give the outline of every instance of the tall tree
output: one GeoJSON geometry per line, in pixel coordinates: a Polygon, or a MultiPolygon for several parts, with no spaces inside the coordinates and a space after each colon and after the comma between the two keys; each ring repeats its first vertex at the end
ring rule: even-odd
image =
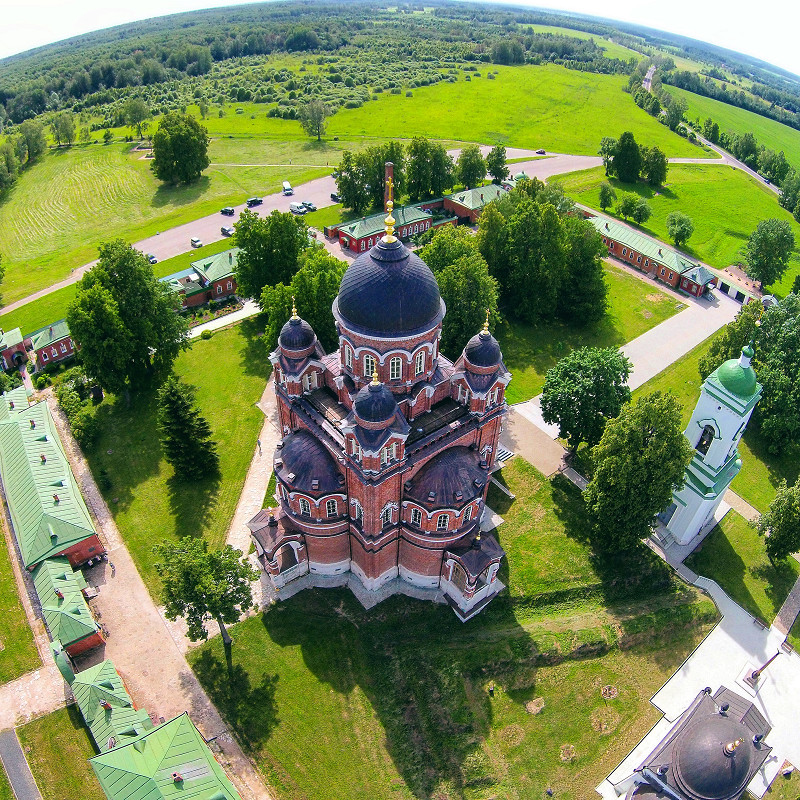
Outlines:
{"type": "Polygon", "coordinates": [[[500,184],[509,174],[509,170],[506,161],[506,150],[505,146],[497,145],[487,154],[486,161],[487,173],[493,177],[493,183],[500,184]]]}
{"type": "Polygon", "coordinates": [[[127,386],[135,388],[150,376],[167,374],[180,351],[188,347],[188,332],[186,320],[174,312],[180,307],[180,300],[167,286],[154,277],[152,267],[141,253],[120,240],[100,245],[98,262],[79,282],[76,297],[66,313],[72,337],[81,348],[81,360],[88,374],[112,392],[118,392],[127,386]]]}
{"type": "Polygon", "coordinates": [[[635,203],[632,212],[632,216],[635,222],[640,225],[647,221],[652,214],[652,208],[645,198],[639,197],[635,203]]]}
{"type": "Polygon", "coordinates": [[[595,527],[594,542],[600,549],[613,552],[633,548],[650,533],[656,515],[667,507],[671,501],[673,489],[683,484],[685,469],[692,457],[692,449],[682,432],[680,406],[674,395],[654,392],[624,406],[619,416],[607,422],[600,443],[591,451],[595,472],[584,493],[586,505],[595,527]]]}
{"type": "Polygon", "coordinates": [[[632,132],[624,132],[620,138],[611,161],[611,170],[623,183],[634,183],[638,180],[642,165],[639,147],[632,132]]]}
{"type": "Polygon", "coordinates": [[[35,162],[47,149],[47,143],[44,131],[44,126],[38,121],[29,119],[21,123],[17,129],[18,133],[17,142],[17,155],[20,162],[27,163],[35,162]]]}
{"type": "Polygon", "coordinates": [[[123,115],[126,125],[136,130],[138,138],[142,139],[144,122],[150,117],[150,109],[142,98],[132,97],[128,99],[123,107],[123,115]]]}
{"type": "Polygon", "coordinates": [[[787,268],[788,262],[795,245],[794,233],[789,222],[773,218],[760,221],[756,229],[751,235],[745,248],[745,258],[749,275],[766,286],[780,280],[787,268]]]}
{"type": "Polygon", "coordinates": [[[765,549],[771,562],[780,561],[800,550],[800,477],[793,486],[788,486],[785,480],[782,480],[768,509],[757,521],[756,528],[759,534],[765,538],[765,549]]]}
{"type": "Polygon", "coordinates": [[[671,102],[666,106],[666,122],[671,131],[676,131],[680,125],[688,108],[688,104],[684,98],[677,98],[673,97],[671,102]]]}
{"type": "Polygon", "coordinates": [[[755,339],[763,312],[763,306],[757,302],[752,302],[743,306],[733,321],[727,324],[713,340],[705,355],[700,359],[698,367],[702,381],[723,363],[728,360],[739,357],[744,346],[755,339]]]}
{"type": "Polygon", "coordinates": [[[694,226],[690,217],[683,213],[678,211],[672,211],[667,215],[666,224],[668,234],[673,241],[676,247],[681,247],[691,236],[694,231],[694,226]]]}
{"type": "Polygon", "coordinates": [[[195,403],[195,392],[193,387],[182,383],[172,374],[165,382],[158,393],[157,421],[162,449],[168,462],[174,467],[176,476],[182,481],[194,481],[217,474],[219,470],[219,457],[216,444],[211,438],[211,428],[195,403]]]}
{"type": "Polygon", "coordinates": [[[318,99],[312,99],[301,108],[300,113],[300,122],[305,132],[310,136],[316,136],[318,141],[321,141],[321,137],[325,132],[327,125],[327,120],[330,115],[330,110],[324,102],[318,99]]]}
{"type": "Polygon", "coordinates": [[[599,321],[606,314],[608,289],[601,255],[607,252],[600,235],[592,225],[581,217],[572,215],[562,218],[566,240],[566,250],[565,255],[566,273],[559,292],[558,301],[558,315],[563,320],[578,325],[599,321]]]}
{"type": "Polygon", "coordinates": [[[419,255],[426,264],[436,273],[453,264],[463,256],[470,256],[479,252],[476,238],[467,227],[462,226],[446,225],[434,231],[430,242],[419,250],[419,255]]]}
{"type": "Polygon", "coordinates": [[[291,280],[290,284],[279,283],[274,286],[266,285],[262,291],[260,305],[267,317],[265,338],[270,349],[276,346],[280,330],[289,318],[292,306],[296,305],[299,315],[311,325],[324,349],[330,353],[338,347],[338,332],[330,309],[338,293],[341,280],[347,267],[346,262],[336,258],[320,247],[313,247],[305,251],[300,257],[300,267],[291,280]]]}
{"type": "Polygon", "coordinates": [[[611,184],[607,181],[600,185],[599,196],[599,203],[602,210],[604,210],[612,206],[617,197],[616,192],[611,184]]]}
{"type": "Polygon", "coordinates": [[[457,178],[462,184],[468,188],[473,188],[483,181],[486,175],[486,163],[482,156],[478,145],[467,145],[461,150],[456,163],[456,174],[457,178]]]}
{"type": "Polygon", "coordinates": [[[431,144],[429,140],[423,137],[415,137],[409,144],[407,150],[407,189],[410,201],[416,202],[431,196],[431,144]]]}
{"type": "Polygon", "coordinates": [[[595,348],[585,347],[573,351],[562,359],[546,373],[541,402],[542,414],[545,422],[558,424],[561,437],[567,440],[570,450],[574,453],[582,442],[592,447],[599,443],[608,420],[618,416],[624,404],[630,400],[630,391],[627,382],[631,369],[631,362],[615,348],[595,348]]]}
{"type": "Polygon", "coordinates": [[[0,145],[0,193],[9,188],[15,181],[18,175],[19,169],[19,162],[11,142],[5,142],[0,145]]]}
{"type": "Polygon", "coordinates": [[[300,216],[274,210],[266,219],[253,212],[245,209],[235,224],[235,243],[240,249],[235,270],[238,292],[246,297],[260,298],[265,286],[280,283],[288,284],[298,268],[298,257],[309,245],[306,225],[300,216]]]}
{"type": "Polygon", "coordinates": [[[617,213],[625,218],[626,220],[634,215],[639,198],[636,194],[630,192],[626,192],[622,194],[617,205],[617,213]]]}
{"type": "Polygon", "coordinates": [[[483,210],[478,222],[477,242],[480,253],[486,261],[490,272],[502,286],[507,277],[507,254],[506,250],[507,242],[506,220],[499,210],[496,203],[490,203],[483,210]]]}
{"type": "Polygon", "coordinates": [[[599,153],[602,158],[606,177],[610,174],[611,167],[615,156],[616,155],[618,143],[616,139],[612,137],[602,137],[599,153]]]}
{"type": "Polygon", "coordinates": [[[196,180],[209,165],[209,161],[207,153],[209,141],[206,129],[192,117],[183,114],[169,113],[162,118],[158,129],[153,137],[153,160],[150,166],[158,179],[170,183],[188,183],[196,180]]]}
{"type": "Polygon", "coordinates": [[[452,188],[455,181],[455,166],[451,156],[447,152],[445,146],[439,143],[432,143],[430,157],[431,168],[430,189],[430,193],[432,197],[442,197],[446,190],[452,188]]]}
{"type": "Polygon", "coordinates": [[[174,621],[180,616],[186,620],[189,638],[194,641],[207,639],[206,622],[213,620],[218,624],[225,646],[230,646],[232,641],[226,627],[238,621],[242,614],[253,607],[251,583],[258,579],[258,573],[242,557],[242,552],[227,545],[220,549],[209,550],[206,540],[187,536],[177,542],[158,545],[154,548],[160,560],[155,566],[162,581],[162,594],[167,618],[174,621]]]}
{"type": "Polygon", "coordinates": [[[661,185],[666,181],[668,170],[668,161],[666,155],[657,147],[641,147],[642,164],[641,171],[647,182],[651,186],[655,187],[661,185]]]}
{"type": "Polygon", "coordinates": [[[54,137],[58,145],[66,144],[71,145],[75,139],[75,131],[74,116],[71,111],[62,111],[55,115],[51,123],[51,128],[54,137]]]}
{"type": "Polygon", "coordinates": [[[385,180],[385,166],[387,162],[393,163],[393,173],[394,195],[396,199],[404,191],[406,183],[405,174],[405,151],[402,143],[397,141],[391,141],[380,145],[376,145],[365,149],[356,154],[355,159],[366,182],[367,190],[373,206],[377,208],[383,208],[384,204],[385,180]]]}
{"type": "Polygon", "coordinates": [[[359,214],[370,205],[370,195],[367,189],[367,178],[364,166],[354,155],[351,151],[344,151],[337,169],[336,178],[337,192],[344,206],[351,209],[355,214],[359,214]]]}

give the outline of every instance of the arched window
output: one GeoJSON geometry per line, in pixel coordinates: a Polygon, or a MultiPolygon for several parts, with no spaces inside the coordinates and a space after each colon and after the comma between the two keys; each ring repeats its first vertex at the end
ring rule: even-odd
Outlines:
{"type": "Polygon", "coordinates": [[[373,356],[369,354],[365,354],[363,361],[364,367],[364,376],[367,378],[371,378],[376,370],[376,362],[373,356]]]}
{"type": "Polygon", "coordinates": [[[390,380],[399,380],[402,376],[402,361],[400,357],[393,357],[390,361],[390,380]]]}
{"type": "Polygon", "coordinates": [[[360,444],[355,438],[351,440],[351,453],[356,461],[361,461],[362,451],[360,444]]]}
{"type": "Polygon", "coordinates": [[[300,498],[299,500],[300,514],[306,516],[311,516],[311,512],[310,505],[309,501],[305,498],[300,498]]]}
{"type": "Polygon", "coordinates": [[[440,514],[437,518],[437,530],[447,530],[449,526],[449,517],[445,514],[440,514]]]}
{"type": "Polygon", "coordinates": [[[381,513],[381,517],[382,525],[390,525],[392,522],[392,511],[390,506],[386,506],[381,513]]]}
{"type": "Polygon", "coordinates": [[[354,504],[354,511],[353,516],[356,521],[361,521],[363,517],[363,509],[359,501],[355,499],[354,504]]]}
{"type": "Polygon", "coordinates": [[[472,506],[469,506],[465,509],[464,514],[464,523],[469,522],[472,518],[472,506]]]}
{"type": "Polygon", "coordinates": [[[418,375],[424,372],[425,366],[425,355],[424,351],[420,351],[420,352],[416,354],[415,361],[415,374],[418,375]]]}
{"type": "Polygon", "coordinates": [[[326,513],[327,517],[333,517],[337,516],[337,501],[334,499],[330,499],[326,501],[326,513]]]}
{"type": "Polygon", "coordinates": [[[706,455],[715,436],[715,431],[712,425],[706,425],[697,444],[696,449],[701,455],[706,455]]]}
{"type": "Polygon", "coordinates": [[[416,527],[421,527],[422,518],[420,509],[412,508],[410,518],[411,524],[416,527]]]}
{"type": "Polygon", "coordinates": [[[345,345],[344,348],[344,354],[345,364],[348,368],[352,369],[353,362],[352,351],[349,346],[345,345]]]}

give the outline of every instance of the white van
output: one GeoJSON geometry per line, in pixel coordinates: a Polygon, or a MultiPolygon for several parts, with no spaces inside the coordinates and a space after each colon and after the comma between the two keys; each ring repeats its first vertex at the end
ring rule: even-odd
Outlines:
{"type": "Polygon", "coordinates": [[[287,196],[293,195],[293,189],[291,185],[288,181],[283,181],[283,194],[287,196]]]}
{"type": "Polygon", "coordinates": [[[307,211],[306,207],[301,203],[296,202],[292,202],[289,206],[290,211],[294,214],[301,215],[306,213],[307,211]]]}

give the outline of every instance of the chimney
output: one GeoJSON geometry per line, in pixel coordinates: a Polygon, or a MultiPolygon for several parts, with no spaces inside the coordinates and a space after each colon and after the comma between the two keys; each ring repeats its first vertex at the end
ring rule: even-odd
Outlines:
{"type": "Polygon", "coordinates": [[[183,778],[181,774],[177,772],[173,772],[172,775],[173,782],[176,784],[180,784],[183,783],[183,778]]]}
{"type": "Polygon", "coordinates": [[[393,176],[393,170],[394,166],[392,162],[385,162],[385,178],[384,201],[384,209],[390,197],[390,180],[393,186],[394,181],[393,176]]]}
{"type": "Polygon", "coordinates": [[[232,264],[232,252],[229,252],[229,264],[232,264]]]}
{"type": "Polygon", "coordinates": [[[608,231],[609,228],[609,225],[606,221],[605,226],[605,227],[608,231]]]}
{"type": "Polygon", "coordinates": [[[35,429],[36,425],[34,420],[32,419],[29,420],[30,425],[30,429],[35,429]]]}
{"type": "Polygon", "coordinates": [[[53,494],[53,499],[55,504],[58,504],[59,502],[59,497],[57,494],[53,494]]]}
{"type": "Polygon", "coordinates": [[[109,702],[105,699],[104,699],[100,701],[100,706],[105,710],[110,710],[113,708],[112,707],[109,702]]]}
{"type": "Polygon", "coordinates": [[[44,464],[45,464],[47,460],[45,454],[41,453],[43,454],[40,454],[41,463],[44,464]]]}
{"type": "Polygon", "coordinates": [[[14,408],[14,403],[13,401],[9,401],[9,408],[13,410],[14,408]]]}
{"type": "Polygon", "coordinates": [[[51,325],[49,328],[49,334],[52,338],[53,332],[53,328],[51,325]]]}
{"type": "Polygon", "coordinates": [[[60,599],[63,599],[64,596],[60,589],[57,589],[56,587],[55,592],[56,596],[60,599]]]}
{"type": "Polygon", "coordinates": [[[482,192],[480,195],[480,199],[483,204],[484,199],[484,195],[482,192]]]}

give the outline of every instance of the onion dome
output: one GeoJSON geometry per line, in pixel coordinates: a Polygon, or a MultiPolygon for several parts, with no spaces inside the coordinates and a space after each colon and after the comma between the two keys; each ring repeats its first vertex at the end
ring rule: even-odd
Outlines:
{"type": "Polygon", "coordinates": [[[681,734],[675,747],[674,762],[674,776],[679,786],[688,797],[700,800],[727,800],[739,797],[752,775],[754,748],[752,741],[753,733],[741,722],[720,714],[704,717],[681,734]]]}
{"type": "Polygon", "coordinates": [[[481,456],[469,447],[458,446],[447,449],[431,459],[414,477],[410,486],[406,486],[406,496],[427,507],[460,507],[482,494],[487,479],[487,470],[481,466],[481,456]]]}
{"type": "Polygon", "coordinates": [[[750,344],[742,348],[742,355],[738,360],[732,359],[722,364],[715,373],[718,380],[727,390],[741,398],[748,398],[755,394],[757,386],[756,374],[751,365],[751,361],[754,355],[754,349],[750,344]]]}
{"type": "Polygon", "coordinates": [[[383,426],[393,420],[397,411],[397,404],[393,393],[383,384],[378,381],[377,370],[370,384],[362,388],[357,394],[353,404],[353,408],[357,422],[370,428],[383,426]]]}
{"type": "Polygon", "coordinates": [[[464,354],[469,363],[477,367],[493,367],[498,366],[501,362],[502,357],[499,344],[489,331],[488,324],[488,311],[487,317],[482,331],[470,339],[465,349],[464,354]]]}
{"type": "Polygon", "coordinates": [[[338,296],[333,305],[334,314],[344,325],[358,331],[379,336],[409,335],[427,330],[439,322],[444,315],[445,310],[436,279],[429,267],[398,240],[389,235],[355,259],[343,277],[338,296]]]}
{"type": "Polygon", "coordinates": [[[298,316],[293,297],[292,317],[283,325],[279,337],[279,345],[282,350],[298,352],[308,349],[316,344],[316,336],[312,327],[298,316]]]}
{"type": "Polygon", "coordinates": [[[281,481],[295,490],[310,494],[319,495],[342,491],[344,479],[339,470],[336,461],[326,448],[309,432],[301,429],[284,437],[282,445],[275,453],[274,465],[276,474],[281,481]]]}

